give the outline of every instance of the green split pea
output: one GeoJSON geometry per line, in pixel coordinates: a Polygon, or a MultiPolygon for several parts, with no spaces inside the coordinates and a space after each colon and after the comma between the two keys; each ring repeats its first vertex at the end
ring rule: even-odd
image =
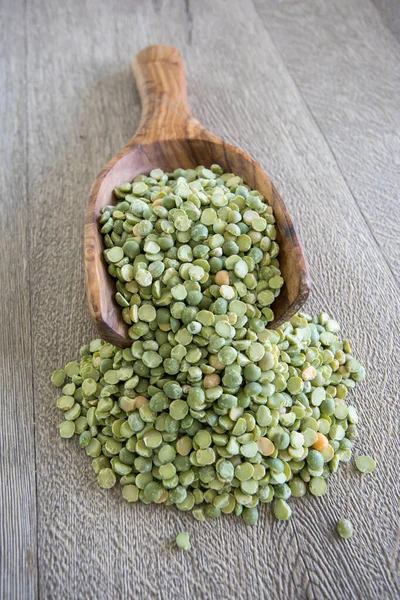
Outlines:
{"type": "MultiPolygon", "coordinates": [[[[98,221],[105,245],[104,256],[110,274],[116,281],[116,300],[121,308],[124,321],[129,325],[129,336],[134,340],[140,339],[148,333],[148,325],[157,321],[163,331],[173,331],[184,323],[189,331],[208,344],[209,338],[203,327],[212,326],[189,317],[203,311],[223,316],[233,313],[237,318],[245,316],[247,303],[256,306],[266,323],[274,319],[271,305],[279,294],[284,282],[279,268],[277,234],[273,212],[261,193],[244,184],[242,179],[230,173],[224,173],[220,165],[213,165],[210,169],[200,166],[193,169],[177,169],[169,174],[157,168],[148,175],[138,175],[132,183],[126,183],[113,191],[117,204],[105,206],[98,221]]],[[[230,331],[221,324],[217,333],[223,340],[230,337],[230,331]]]]}
{"type": "MultiPolygon", "coordinates": [[[[60,427],[60,437],[70,438],[77,434],[81,447],[90,458],[100,487],[108,489],[119,483],[125,501],[174,505],[178,510],[190,511],[199,522],[226,514],[241,516],[246,524],[256,525],[260,505],[271,503],[277,520],[288,520],[291,516],[290,497],[303,497],[307,491],[318,497],[326,492],[329,477],[351,458],[353,443],[357,436],[358,415],[355,407],[346,403],[350,392],[365,375],[363,367],[352,357],[349,341],[339,338],[339,325],[324,312],[315,317],[300,312],[276,330],[267,329],[268,321],[260,309],[242,298],[230,301],[215,295],[212,305],[200,308],[178,301],[170,308],[153,306],[149,300],[141,305],[141,333],[128,349],[120,349],[99,339],[94,340],[80,349],[80,358],[55,371],[51,381],[62,389],[57,404],[65,418],[60,427]],[[155,309],[157,319],[149,321],[152,313],[155,309]]],[[[362,472],[371,472],[376,464],[370,457],[359,456],[356,465],[362,472]]]]}

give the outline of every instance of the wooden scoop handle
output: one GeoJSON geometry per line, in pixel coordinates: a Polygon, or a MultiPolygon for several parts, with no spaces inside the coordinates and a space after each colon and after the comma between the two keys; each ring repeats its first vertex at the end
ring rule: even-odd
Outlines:
{"type": "Polygon", "coordinates": [[[153,45],[144,49],[137,54],[132,66],[142,104],[142,115],[138,130],[132,141],[136,144],[150,143],[159,141],[200,137],[204,129],[197,120],[192,117],[188,102],[185,72],[183,59],[179,50],[174,47],[166,45],[153,45]]]}

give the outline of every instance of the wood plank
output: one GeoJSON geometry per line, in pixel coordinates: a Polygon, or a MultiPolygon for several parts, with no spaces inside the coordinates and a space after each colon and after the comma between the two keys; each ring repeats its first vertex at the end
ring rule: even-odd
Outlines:
{"type": "Polygon", "coordinates": [[[30,158],[32,249],[32,279],[35,314],[33,334],[38,465],[40,596],[44,598],[162,598],[237,598],[394,597],[399,556],[398,505],[399,482],[398,423],[394,404],[399,387],[398,303],[393,279],[331,153],[250,1],[233,0],[227,5],[211,2],[136,2],[130,6],[105,0],[100,11],[96,0],[47,1],[29,0],[29,47],[30,158]],[[83,294],[83,208],[92,181],[104,163],[129,139],[139,121],[139,102],[130,71],[130,59],[145,45],[158,42],[175,44],[184,52],[189,80],[189,95],[194,113],[215,133],[249,151],[273,177],[298,223],[310,264],[314,287],[307,309],[334,311],[370,374],[368,380],[355,395],[354,403],[362,409],[362,436],[356,451],[369,451],[378,458],[379,469],[373,476],[361,478],[349,464],[333,479],[327,498],[293,502],[295,517],[287,524],[274,522],[269,505],[263,508],[257,528],[247,528],[238,520],[226,518],[200,525],[189,515],[160,507],[126,505],[117,490],[99,490],[89,462],[76,443],[58,439],[57,425],[60,419],[48,378],[53,368],[76,356],[78,346],[93,335],[83,294]],[[334,535],[335,521],[344,516],[353,519],[357,535],[347,544],[334,535]],[[173,537],[184,528],[191,532],[193,551],[183,555],[174,549],[173,537]],[[386,344],[383,352],[374,339],[386,344]]]}
{"type": "Polygon", "coordinates": [[[377,242],[397,282],[400,283],[400,215],[399,194],[400,135],[399,124],[400,69],[399,65],[400,45],[383,24],[376,9],[369,1],[351,0],[344,5],[340,0],[330,2],[302,0],[294,4],[289,0],[254,0],[257,10],[327,141],[343,175],[370,229],[370,234],[377,242]]]}
{"type": "Polygon", "coordinates": [[[17,0],[13,2],[3,2],[0,11],[0,121],[1,125],[0,148],[2,167],[0,171],[0,295],[1,314],[0,321],[0,343],[1,353],[0,386],[1,394],[0,407],[0,598],[5,599],[35,598],[37,589],[36,499],[34,428],[32,374],[29,273],[29,242],[28,238],[29,210],[27,164],[25,69],[26,63],[25,24],[24,2],[17,0]]]}

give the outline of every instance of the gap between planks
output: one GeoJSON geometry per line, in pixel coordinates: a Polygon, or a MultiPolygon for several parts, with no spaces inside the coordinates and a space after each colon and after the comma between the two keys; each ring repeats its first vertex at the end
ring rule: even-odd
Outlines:
{"type": "MultiPolygon", "coordinates": [[[[33,310],[31,280],[31,239],[32,231],[28,222],[26,230],[26,234],[28,257],[27,265],[28,285],[28,291],[29,323],[31,335],[30,343],[31,359],[31,382],[33,410],[32,416],[33,420],[32,424],[34,460],[35,470],[34,474],[35,504],[36,528],[35,532],[36,562],[36,598],[40,598],[39,579],[39,544],[38,537],[39,521],[38,508],[37,455],[36,424],[35,380],[34,382],[34,361],[35,351],[33,337],[33,310]]],[[[28,216],[31,212],[30,191],[29,150],[29,118],[30,114],[29,109],[29,97],[28,93],[29,83],[28,58],[29,54],[28,25],[28,0],[24,0],[24,60],[25,90],[25,156],[26,163],[25,176],[26,201],[28,216]]]]}

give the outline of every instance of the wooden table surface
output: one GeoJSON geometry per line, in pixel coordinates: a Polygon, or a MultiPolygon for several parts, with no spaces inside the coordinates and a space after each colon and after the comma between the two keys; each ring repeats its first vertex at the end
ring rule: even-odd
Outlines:
{"type": "Polygon", "coordinates": [[[1,125],[0,210],[1,395],[0,404],[1,599],[177,599],[232,600],[292,598],[392,599],[400,597],[399,430],[399,313],[400,231],[399,186],[400,9],[398,0],[167,0],[64,0],[2,0],[0,7],[0,121],[1,125]],[[118,490],[106,491],[98,488],[90,462],[75,442],[58,437],[59,413],[49,378],[53,369],[74,358],[80,345],[95,336],[85,303],[83,261],[83,214],[90,185],[103,164],[129,139],[139,123],[140,105],[129,65],[136,52],[150,43],[173,43],[185,56],[192,110],[211,131],[248,151],[266,169],[284,197],[302,236],[314,286],[306,310],[333,312],[369,375],[353,396],[362,418],[356,453],[371,453],[379,465],[374,475],[361,476],[350,463],[331,479],[327,496],[293,501],[294,515],[288,523],[275,522],[268,504],[262,509],[258,527],[246,528],[241,520],[226,518],[201,524],[178,510],[125,504],[118,490]],[[337,538],[334,523],[345,516],[355,524],[355,535],[349,542],[337,538]],[[192,550],[184,554],[174,549],[173,537],[184,528],[191,532],[192,550]]]}

